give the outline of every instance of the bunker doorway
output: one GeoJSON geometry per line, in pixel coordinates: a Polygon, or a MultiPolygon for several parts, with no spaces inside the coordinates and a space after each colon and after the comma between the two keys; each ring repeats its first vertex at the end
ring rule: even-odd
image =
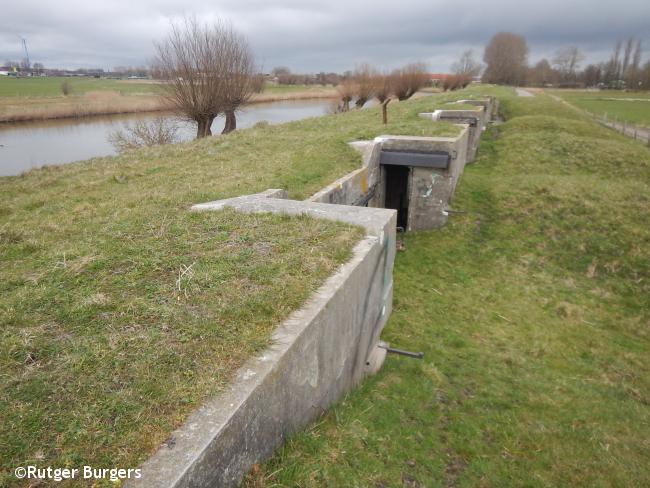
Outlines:
{"type": "Polygon", "coordinates": [[[385,208],[397,210],[397,226],[407,230],[408,219],[409,199],[409,177],[411,168],[407,166],[389,165],[383,165],[384,181],[385,208]]]}

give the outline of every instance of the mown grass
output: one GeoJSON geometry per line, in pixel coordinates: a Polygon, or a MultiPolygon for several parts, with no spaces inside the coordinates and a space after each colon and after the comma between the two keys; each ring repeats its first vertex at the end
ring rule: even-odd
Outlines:
{"type": "Polygon", "coordinates": [[[12,468],[30,463],[40,466],[72,467],[81,465],[135,467],[206,397],[218,390],[245,359],[268,343],[269,331],[294,309],[345,259],[360,233],[355,229],[311,219],[237,215],[231,212],[192,214],[187,211],[191,204],[276,188],[286,188],[293,198],[304,198],[360,165],[360,156],[346,143],[387,133],[453,135],[459,128],[443,123],[434,124],[418,117],[416,113],[432,108],[432,98],[390,105],[390,125],[382,126],[378,108],[241,131],[171,146],[149,148],[115,157],[32,170],[17,177],[0,177],[0,419],[0,483],[13,483],[12,468]],[[176,282],[183,266],[192,266],[193,277],[176,282]]]}
{"type": "Polygon", "coordinates": [[[426,353],[423,361],[389,356],[383,369],[306,431],[296,434],[272,460],[251,472],[247,486],[348,486],[352,487],[491,486],[650,486],[650,365],[650,149],[598,125],[570,108],[543,95],[519,99],[499,90],[505,123],[484,133],[477,162],[466,168],[452,206],[467,213],[455,214],[443,230],[406,235],[406,251],[396,256],[394,311],[382,337],[394,346],[426,353]]]}
{"type": "Polygon", "coordinates": [[[16,78],[2,76],[0,80],[0,97],[49,97],[62,96],[61,84],[65,82],[69,85],[71,95],[82,95],[88,92],[99,91],[108,91],[117,92],[124,95],[133,94],[147,94],[158,93],[160,87],[153,83],[140,81],[101,79],[82,77],[26,77],[16,78]]]}
{"type": "MultiPolygon", "coordinates": [[[[89,92],[104,91],[116,92],[123,95],[144,94],[160,94],[160,86],[158,82],[147,80],[126,80],[100,79],[84,77],[22,77],[18,78],[1,76],[0,81],[0,97],[53,97],[62,96],[61,84],[65,82],[69,85],[71,95],[82,95],[89,92]]],[[[263,93],[279,94],[311,91],[315,93],[332,89],[332,87],[323,87],[319,85],[267,85],[263,93]]]]}
{"type": "Polygon", "coordinates": [[[551,93],[564,99],[568,102],[601,118],[606,114],[609,120],[614,120],[615,118],[620,122],[626,121],[629,123],[650,127],[650,92],[639,92],[631,91],[627,92],[609,91],[602,91],[552,90],[551,93]]]}

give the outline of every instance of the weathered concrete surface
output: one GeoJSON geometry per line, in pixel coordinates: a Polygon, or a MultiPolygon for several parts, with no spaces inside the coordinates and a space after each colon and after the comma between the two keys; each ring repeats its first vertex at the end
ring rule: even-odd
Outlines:
{"type": "Polygon", "coordinates": [[[260,356],[245,363],[228,389],[202,406],[172,436],[173,442],[169,442],[142,466],[142,478],[127,485],[141,487],[235,487],[252,465],[265,459],[282,443],[287,435],[306,425],[353,387],[367,374],[379,368],[386,352],[377,347],[380,333],[392,309],[392,272],[395,249],[395,210],[344,206],[268,198],[279,193],[274,190],[265,193],[193,206],[194,211],[209,211],[229,207],[246,212],[279,212],[291,214],[305,214],[320,218],[341,221],[365,227],[368,235],[354,247],[352,259],[331,276],[303,308],[291,315],[273,334],[271,346],[260,356]]]}
{"type": "Polygon", "coordinates": [[[362,201],[372,187],[371,183],[369,180],[367,167],[363,167],[350,173],[324,188],[320,191],[312,196],[309,200],[315,202],[348,205],[354,205],[362,201]]]}
{"type": "MultiPolygon", "coordinates": [[[[475,159],[482,132],[487,123],[489,117],[483,104],[478,104],[476,110],[456,110],[440,109],[433,112],[418,114],[424,118],[429,118],[433,120],[443,120],[456,123],[468,125],[469,136],[469,140],[467,148],[466,163],[472,162],[475,159]]],[[[468,102],[467,99],[462,102],[468,102]]]]}
{"type": "Polygon", "coordinates": [[[380,149],[374,141],[353,141],[349,145],[361,153],[362,161],[361,168],[355,170],[327,186],[308,199],[310,201],[324,203],[360,206],[366,206],[376,191],[376,187],[379,182],[380,176],[378,164],[378,154],[380,149]]]}
{"type": "MultiPolygon", "coordinates": [[[[377,139],[381,142],[381,148],[392,151],[431,152],[447,152],[451,158],[448,168],[444,169],[413,167],[410,172],[409,181],[409,206],[406,230],[424,230],[442,227],[446,222],[448,217],[447,208],[452,197],[467,160],[467,146],[469,139],[469,128],[465,125],[460,125],[461,129],[460,134],[455,137],[382,136],[377,139]]],[[[382,184],[378,186],[377,198],[373,203],[380,207],[384,206],[386,195],[386,181],[382,176],[382,184]]]]}

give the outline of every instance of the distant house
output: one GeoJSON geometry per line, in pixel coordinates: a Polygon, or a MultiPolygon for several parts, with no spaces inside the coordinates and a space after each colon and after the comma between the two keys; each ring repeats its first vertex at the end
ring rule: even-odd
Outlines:
{"type": "Polygon", "coordinates": [[[429,74],[430,83],[435,87],[437,87],[443,84],[446,79],[453,75],[450,74],[440,73],[433,73],[429,74]]]}

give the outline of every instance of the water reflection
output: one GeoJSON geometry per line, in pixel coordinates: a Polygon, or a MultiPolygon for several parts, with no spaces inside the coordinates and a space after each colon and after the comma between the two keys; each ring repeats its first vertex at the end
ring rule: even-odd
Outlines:
{"type": "MultiPolygon", "coordinates": [[[[60,164],[102,156],[115,154],[115,150],[108,140],[108,135],[115,130],[123,127],[125,123],[133,123],[139,120],[150,120],[161,115],[160,113],[149,113],[91,117],[79,119],[66,119],[4,124],[0,124],[0,176],[15,175],[29,169],[49,164],[60,164]]],[[[325,114],[331,102],[327,100],[299,100],[274,102],[250,105],[238,115],[237,124],[239,128],[248,128],[261,120],[274,124],[325,114]]],[[[190,140],[195,137],[196,129],[194,125],[187,122],[175,120],[179,128],[178,135],[181,140],[190,140]]],[[[224,120],[222,116],[215,120],[212,127],[213,134],[218,134],[223,130],[224,120]]],[[[171,114],[164,115],[173,118],[171,114]]]]}

